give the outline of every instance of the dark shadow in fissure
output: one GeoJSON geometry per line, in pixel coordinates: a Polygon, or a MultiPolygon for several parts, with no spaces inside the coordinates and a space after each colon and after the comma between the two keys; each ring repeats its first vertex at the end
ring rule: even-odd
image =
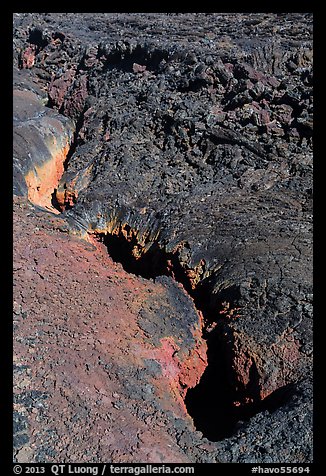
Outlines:
{"type": "MultiPolygon", "coordinates": [[[[54,208],[61,212],[63,211],[61,207],[63,206],[58,202],[57,195],[57,189],[54,189],[54,191],[51,195],[51,203],[54,208]]],[[[65,203],[64,205],[64,209],[65,211],[69,210],[73,208],[76,202],[76,200],[73,200],[73,204],[65,203]]]]}
{"type": "MultiPolygon", "coordinates": [[[[177,282],[181,283],[188,294],[192,295],[193,293],[185,271],[180,264],[176,256],[171,253],[167,253],[159,246],[157,242],[153,242],[147,251],[138,258],[133,255],[132,250],[138,247],[136,238],[134,237],[127,239],[121,233],[117,235],[99,234],[97,235],[106,246],[108,253],[115,262],[119,262],[123,267],[125,271],[147,279],[151,279],[155,280],[158,276],[169,276],[174,278],[177,282]]],[[[126,224],[124,228],[127,233],[130,232],[130,227],[126,224]]]]}
{"type": "Polygon", "coordinates": [[[60,207],[60,205],[57,199],[57,189],[55,188],[53,193],[51,195],[51,202],[52,206],[61,212],[62,211],[60,207]]]}
{"type": "MultiPolygon", "coordinates": [[[[116,50],[107,55],[106,61],[104,65],[104,71],[117,69],[115,70],[126,72],[133,72],[133,68],[134,64],[145,66],[148,71],[156,72],[162,60],[167,60],[168,54],[165,50],[154,49],[150,51],[139,45],[132,51],[122,51],[116,50]]],[[[98,57],[102,54],[101,48],[98,53],[98,57]]]]}
{"type": "Polygon", "coordinates": [[[206,438],[211,441],[219,441],[234,435],[241,425],[249,420],[258,413],[265,411],[273,412],[288,402],[294,393],[294,385],[287,385],[278,389],[264,399],[260,399],[259,375],[255,362],[252,363],[249,373],[249,381],[245,389],[240,385],[232,364],[235,357],[233,349],[232,336],[226,324],[222,323],[206,337],[208,349],[207,355],[208,365],[197,386],[187,391],[185,402],[189,415],[193,418],[194,424],[197,430],[201,431],[206,438]]]}
{"type": "MultiPolygon", "coordinates": [[[[137,244],[136,238],[132,237],[129,241],[122,235],[98,234],[99,238],[105,245],[111,258],[116,262],[121,263],[125,271],[147,279],[156,278],[157,276],[169,274],[166,265],[165,253],[161,250],[157,244],[153,243],[149,249],[144,255],[137,259],[133,256],[132,251],[137,244]]],[[[130,231],[130,228],[126,226],[126,231],[130,231]]]]}
{"type": "MultiPolygon", "coordinates": [[[[99,239],[106,245],[109,254],[114,261],[120,263],[127,272],[150,279],[163,275],[171,276],[183,285],[185,289],[194,300],[196,308],[203,313],[205,325],[203,332],[203,337],[207,342],[207,353],[208,365],[197,386],[188,390],[185,399],[185,404],[197,430],[201,431],[208,440],[218,441],[231,436],[235,433],[241,423],[248,420],[258,413],[267,410],[271,412],[285,404],[293,393],[293,388],[289,386],[279,389],[261,402],[260,398],[259,375],[255,362],[252,363],[249,373],[249,381],[246,388],[242,388],[237,378],[233,365],[235,357],[234,352],[233,335],[226,318],[222,317],[216,321],[216,317],[222,309],[225,301],[231,304],[231,310],[240,295],[237,287],[230,287],[220,292],[216,298],[211,296],[212,283],[210,278],[206,279],[196,290],[192,290],[188,278],[177,257],[166,253],[154,242],[146,253],[136,260],[131,251],[137,246],[137,238],[129,236],[129,240],[121,233],[118,235],[98,234],[99,239]],[[211,332],[207,330],[212,323],[216,325],[211,332]],[[237,407],[236,402],[241,403],[237,407]]],[[[130,227],[125,225],[124,229],[127,233],[131,231],[130,227]]]]}
{"type": "Polygon", "coordinates": [[[207,353],[208,365],[197,386],[187,392],[185,402],[189,415],[193,418],[194,424],[197,430],[201,431],[206,438],[212,441],[217,441],[230,436],[233,434],[237,420],[232,404],[233,396],[232,380],[230,374],[232,375],[232,371],[230,357],[228,354],[228,346],[226,341],[222,339],[220,331],[216,328],[207,338],[207,343],[208,349],[207,353]]]}

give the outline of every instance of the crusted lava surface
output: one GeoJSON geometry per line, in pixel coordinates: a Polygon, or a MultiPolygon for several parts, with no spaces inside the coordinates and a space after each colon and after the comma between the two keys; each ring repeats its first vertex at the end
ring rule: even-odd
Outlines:
{"type": "Polygon", "coordinates": [[[312,458],[312,203],[313,104],[312,14],[34,14],[14,14],[14,79],[15,327],[15,461],[260,462],[310,462],[312,458]]]}
{"type": "Polygon", "coordinates": [[[187,426],[191,427],[192,422],[186,411],[183,397],[188,387],[196,385],[206,366],[206,345],[200,338],[201,332],[200,320],[194,305],[181,286],[168,277],[158,278],[154,283],[126,272],[107,255],[106,247],[68,236],[66,222],[36,211],[18,198],[14,204],[15,288],[14,316],[15,339],[14,370],[15,383],[14,402],[14,444],[17,461],[129,461],[166,461],[187,462],[191,461],[178,441],[187,426]]]}

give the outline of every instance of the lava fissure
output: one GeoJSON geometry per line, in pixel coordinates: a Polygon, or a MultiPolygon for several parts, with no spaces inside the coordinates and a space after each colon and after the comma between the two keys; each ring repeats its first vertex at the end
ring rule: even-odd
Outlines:
{"type": "MultiPolygon", "coordinates": [[[[237,286],[230,286],[213,296],[212,289],[211,274],[203,278],[196,269],[188,269],[182,265],[177,252],[166,252],[154,238],[150,247],[140,244],[134,231],[127,223],[109,232],[93,232],[96,238],[106,246],[108,253],[115,262],[119,262],[127,272],[148,279],[154,279],[163,275],[171,277],[180,284],[192,299],[197,310],[203,318],[202,337],[207,343],[207,358],[208,364],[197,385],[187,390],[184,400],[188,413],[192,418],[196,429],[202,432],[204,437],[212,441],[219,441],[234,435],[242,421],[247,421],[258,413],[265,411],[274,411],[285,403],[292,392],[292,387],[280,388],[262,400],[260,393],[259,380],[260,376],[254,361],[251,365],[248,385],[242,386],[233,364],[235,357],[232,333],[228,320],[238,317],[236,303],[240,296],[237,286]],[[192,274],[196,275],[195,281],[192,274]]],[[[140,49],[128,54],[123,61],[117,52],[110,56],[111,68],[117,67],[118,62],[122,70],[128,71],[134,67],[136,60],[152,66],[157,62],[150,63],[144,51],[140,49]]],[[[88,108],[86,104],[77,119],[72,140],[63,165],[64,172],[68,170],[69,161],[82,141],[79,134],[83,126],[85,113],[88,108]]],[[[52,206],[61,212],[73,208],[78,196],[74,197],[73,203],[66,200],[66,189],[64,200],[60,202],[57,194],[58,190],[54,189],[51,202],[52,206]]],[[[229,143],[230,139],[222,134],[218,137],[218,143],[229,143]]]]}
{"type": "MultiPolygon", "coordinates": [[[[77,120],[73,137],[64,165],[64,171],[66,171],[68,167],[69,162],[77,147],[81,142],[81,140],[79,136],[80,130],[82,129],[84,122],[84,115],[88,108],[89,107],[85,105],[85,106],[82,111],[79,115],[77,120]]],[[[60,112],[62,113],[61,109],[60,112]]]]}
{"type": "MultiPolygon", "coordinates": [[[[125,271],[147,279],[154,279],[163,275],[171,277],[181,285],[192,299],[197,310],[203,318],[202,337],[207,343],[207,358],[208,364],[197,385],[187,390],[184,400],[188,413],[192,418],[196,429],[201,431],[206,438],[212,441],[219,441],[234,435],[242,421],[247,421],[258,413],[268,410],[273,411],[284,404],[292,392],[291,388],[279,388],[263,400],[260,395],[259,376],[254,360],[251,367],[249,384],[244,388],[240,382],[233,364],[235,357],[232,334],[228,319],[238,317],[236,304],[239,297],[239,290],[235,285],[220,291],[213,299],[211,274],[203,278],[199,274],[194,281],[193,276],[198,271],[187,269],[182,265],[177,252],[166,252],[154,238],[145,252],[144,245],[140,244],[134,231],[127,223],[109,232],[93,232],[98,240],[104,243],[111,258],[122,265],[125,271]]],[[[83,124],[85,109],[78,119],[72,141],[64,163],[64,170],[67,170],[68,163],[78,144],[78,134],[83,124]]],[[[70,208],[74,205],[59,203],[56,188],[52,195],[52,205],[61,212],[70,208]]]]}
{"type": "MultiPolygon", "coordinates": [[[[35,309],[32,325],[51,323],[56,306],[68,327],[57,326],[56,351],[62,348],[65,330],[87,332],[87,339],[68,349],[71,378],[64,381],[74,391],[68,398],[74,413],[82,397],[78,378],[91,384],[84,396],[91,411],[80,419],[90,423],[86,457],[99,459],[104,453],[119,462],[120,458],[184,462],[312,462],[313,288],[312,284],[313,72],[313,19],[311,14],[104,14],[21,14],[13,16],[13,177],[18,263],[27,263],[16,271],[15,325],[18,336],[30,334],[29,324],[17,317],[35,309]],[[97,434],[106,434],[108,414],[117,438],[105,437],[99,449],[97,434]],[[58,269],[68,269],[61,277],[62,303],[57,294],[58,269]],[[70,360],[75,354],[81,370],[78,376],[70,360]],[[112,409],[111,389],[117,393],[117,408],[112,409]],[[129,415],[121,428],[122,414],[129,415]],[[92,362],[84,351],[92,351],[92,362]]],[[[60,426],[51,423],[64,438],[74,435],[64,457],[78,459],[84,427],[72,418],[70,427],[60,425],[61,408],[65,408],[66,396],[49,387],[59,411],[52,411],[60,426]]],[[[19,389],[42,385],[53,373],[43,372],[48,337],[37,339],[40,368],[27,385],[23,377],[19,389]]],[[[30,449],[43,452],[45,440],[37,430],[41,423],[30,414],[35,423],[30,449]]],[[[18,339],[15,351],[24,361],[29,349],[18,339]]],[[[23,449],[16,460],[35,458],[23,449]]],[[[55,438],[45,443],[55,448],[55,438]]]]}
{"type": "MultiPolygon", "coordinates": [[[[80,131],[83,126],[84,119],[84,115],[87,109],[86,106],[82,112],[79,116],[76,123],[72,141],[71,141],[69,149],[63,163],[63,175],[65,171],[67,171],[68,166],[71,158],[75,151],[77,147],[80,143],[79,134],[80,131]]],[[[61,213],[62,211],[71,209],[75,205],[76,201],[76,195],[74,195],[73,205],[70,200],[67,204],[65,200],[64,204],[59,201],[57,193],[59,189],[55,188],[51,196],[51,205],[61,213]]]]}
{"type": "Polygon", "coordinates": [[[122,265],[125,271],[142,277],[146,279],[154,279],[163,275],[170,276],[182,285],[185,290],[191,297],[197,310],[203,317],[202,337],[207,343],[207,354],[208,364],[198,384],[193,388],[188,388],[184,401],[188,412],[192,419],[197,430],[201,431],[206,438],[212,441],[219,441],[234,435],[241,423],[247,421],[256,414],[267,410],[271,412],[283,405],[288,399],[292,392],[292,388],[280,388],[262,400],[260,395],[259,380],[259,375],[254,362],[250,370],[250,380],[245,389],[240,384],[233,363],[235,359],[232,332],[227,320],[232,317],[239,294],[237,288],[232,286],[226,290],[222,290],[214,300],[210,299],[210,291],[209,278],[199,282],[195,289],[175,253],[165,253],[155,241],[145,254],[138,253],[140,246],[135,236],[131,234],[128,239],[121,233],[96,233],[97,239],[104,243],[111,258],[122,265]]]}
{"type": "Polygon", "coordinates": [[[276,390],[264,399],[260,397],[259,376],[255,363],[250,370],[250,380],[245,388],[241,385],[233,365],[234,359],[231,331],[225,323],[222,323],[206,336],[208,365],[197,386],[188,390],[185,400],[186,406],[190,415],[193,419],[196,429],[200,431],[211,441],[219,441],[233,436],[242,425],[257,414],[266,411],[273,412],[288,402],[294,392],[294,385],[287,385],[276,390]]]}

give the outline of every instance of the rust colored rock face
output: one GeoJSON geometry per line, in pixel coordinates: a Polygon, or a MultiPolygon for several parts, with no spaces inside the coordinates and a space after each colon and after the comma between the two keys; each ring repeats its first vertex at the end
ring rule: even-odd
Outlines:
{"type": "Polygon", "coordinates": [[[49,98],[56,107],[60,109],[63,104],[66,94],[73,81],[75,73],[75,70],[69,70],[65,72],[61,77],[56,79],[53,77],[49,86],[48,94],[49,98]]]}
{"type": "Polygon", "coordinates": [[[21,55],[21,67],[24,69],[29,69],[33,67],[35,62],[36,50],[36,49],[35,45],[31,45],[24,50],[21,55]]]}
{"type": "Polygon", "coordinates": [[[55,194],[56,199],[58,207],[59,207],[60,211],[65,211],[65,210],[73,207],[77,201],[78,197],[78,192],[73,190],[72,191],[64,189],[63,190],[57,191],[55,194]]]}
{"type": "Polygon", "coordinates": [[[83,75],[75,81],[75,86],[72,91],[63,105],[63,113],[69,117],[74,118],[78,118],[84,108],[85,100],[88,96],[87,81],[87,75],[83,75]]]}
{"type": "Polygon", "coordinates": [[[27,194],[29,200],[33,203],[50,210],[54,213],[58,213],[57,209],[52,206],[52,194],[57,187],[64,171],[64,164],[69,151],[74,129],[72,122],[43,105],[40,97],[31,91],[16,90],[14,92],[14,102],[13,106],[14,118],[14,185],[19,194],[27,194]]]}
{"type": "MultiPolygon", "coordinates": [[[[39,167],[37,166],[26,174],[25,178],[28,189],[28,199],[33,203],[49,209],[55,213],[59,213],[58,210],[51,206],[51,200],[54,189],[58,186],[59,181],[64,171],[64,163],[70,147],[69,144],[60,149],[54,144],[50,151],[51,155],[51,159],[39,167]]],[[[69,197],[64,197],[64,203],[70,203],[69,197]]]]}
{"type": "Polygon", "coordinates": [[[66,226],[64,221],[41,212],[36,213],[20,199],[16,199],[14,221],[14,259],[15,373],[15,412],[28,422],[29,441],[19,448],[16,457],[21,462],[42,460],[67,462],[112,460],[116,461],[187,462],[191,460],[178,445],[175,437],[166,433],[166,427],[173,427],[175,418],[184,418],[191,429],[191,422],[184,405],[183,397],[188,387],[196,385],[207,363],[205,345],[200,336],[199,316],[182,288],[170,282],[171,294],[162,284],[150,282],[127,273],[110,259],[104,246],[97,242],[95,246],[62,233],[66,226]],[[166,336],[158,329],[156,344],[144,330],[148,317],[159,322],[162,316],[153,314],[149,307],[153,301],[166,303],[164,312],[175,316],[173,293],[176,299],[183,299],[187,303],[189,313],[182,332],[166,336]],[[36,406],[28,404],[29,395],[33,397],[36,406]],[[141,326],[138,321],[139,314],[143,315],[141,326]],[[73,450],[68,442],[74,441],[73,450]]]}
{"type": "Polygon", "coordinates": [[[291,335],[291,331],[284,334],[282,338],[271,345],[270,349],[264,349],[256,344],[253,339],[247,335],[243,335],[235,330],[234,337],[234,350],[233,367],[237,376],[237,381],[245,395],[252,392],[251,386],[254,373],[255,377],[255,398],[262,401],[276,390],[285,386],[293,381],[293,375],[297,376],[304,373],[304,368],[309,365],[309,357],[300,355],[300,342],[291,335]],[[285,363],[284,367],[270,366],[274,356],[285,363]]]}

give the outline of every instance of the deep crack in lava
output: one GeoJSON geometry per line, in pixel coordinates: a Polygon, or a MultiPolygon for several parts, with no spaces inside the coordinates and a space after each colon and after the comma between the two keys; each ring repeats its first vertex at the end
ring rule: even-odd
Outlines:
{"type": "Polygon", "coordinates": [[[204,325],[202,331],[202,338],[206,340],[208,364],[198,384],[193,388],[188,389],[184,400],[188,413],[192,418],[196,429],[202,432],[203,436],[212,441],[220,441],[233,435],[243,422],[247,421],[258,413],[267,410],[272,412],[287,402],[293,392],[293,386],[289,385],[279,388],[264,399],[260,399],[259,376],[255,364],[251,366],[249,386],[242,389],[233,366],[234,354],[232,333],[225,319],[215,317],[223,312],[223,306],[227,298],[233,309],[239,293],[236,288],[230,287],[227,291],[222,290],[214,301],[214,306],[217,305],[218,311],[210,305],[209,292],[209,284],[200,282],[194,290],[187,275],[175,255],[166,253],[154,242],[147,252],[136,257],[133,251],[139,245],[134,237],[128,240],[122,232],[114,234],[96,233],[97,238],[106,245],[108,253],[114,261],[120,263],[127,272],[140,276],[146,279],[154,279],[162,275],[170,276],[182,285],[185,290],[191,297],[198,312],[202,313],[204,325]]]}
{"type": "MultiPolygon", "coordinates": [[[[144,285],[144,295],[117,280],[116,308],[127,306],[132,312],[135,351],[128,352],[130,321],[120,316],[127,336],[121,340],[121,354],[126,366],[118,380],[135,388],[126,390],[126,402],[137,414],[137,426],[147,425],[151,432],[146,462],[155,447],[157,461],[167,460],[152,437],[161,422],[163,437],[175,447],[175,458],[194,462],[307,462],[312,460],[312,272],[313,84],[313,18],[311,13],[261,14],[30,14],[14,14],[13,73],[14,97],[13,186],[17,204],[26,206],[31,238],[21,253],[22,271],[17,271],[20,289],[28,291],[33,280],[39,295],[46,286],[66,292],[72,282],[70,313],[76,316],[75,328],[80,327],[79,308],[93,324],[93,309],[98,309],[100,333],[104,334],[102,315],[110,312],[102,302],[87,296],[99,288],[106,297],[110,288],[104,277],[109,267],[124,271],[112,263],[110,256],[128,272],[125,281],[144,285]],[[52,250],[38,251],[34,244],[42,245],[41,230],[31,229],[40,217],[40,223],[68,234],[54,236],[52,243],[64,249],[52,257],[52,250]],[[87,246],[93,259],[100,263],[98,275],[91,277],[96,266],[83,263],[83,255],[68,256],[69,245],[87,246]],[[149,366],[144,369],[149,382],[155,372],[155,396],[146,392],[142,366],[149,363],[136,349],[151,350],[149,366]],[[37,254],[48,256],[52,282],[47,282],[37,254]],[[30,249],[36,259],[28,269],[24,258],[30,249]],[[153,421],[147,418],[147,403],[153,406],[153,421]],[[133,400],[139,391],[141,404],[133,400]],[[44,210],[63,216],[44,215],[44,210]],[[73,272],[75,264],[82,277],[73,272]],[[159,420],[164,409],[164,423],[159,420]]],[[[108,412],[96,402],[100,417],[88,419],[95,432],[89,435],[89,458],[100,458],[98,434],[106,441],[110,459],[117,462],[126,454],[106,432],[112,428],[105,421],[108,412]],[[97,434],[97,423],[104,425],[97,434]]],[[[37,307],[37,316],[51,319],[58,297],[56,293],[48,299],[50,306],[31,297],[31,308],[37,307]]],[[[63,429],[64,441],[68,435],[67,456],[75,453],[84,428],[75,433],[63,429]]],[[[141,433],[136,431],[130,449],[133,455],[145,454],[141,433]]],[[[113,341],[119,325],[111,318],[107,338],[113,341]]],[[[29,323],[39,325],[38,317],[22,324],[25,333],[29,332],[29,323]]],[[[57,348],[65,341],[62,328],[58,328],[57,348]]],[[[132,425],[125,424],[123,439],[127,443],[132,425]]],[[[99,380],[102,368],[95,365],[91,376],[99,380]]],[[[77,409],[79,401],[79,388],[71,399],[77,409]]],[[[103,344],[103,356],[110,358],[111,348],[103,344]]],[[[17,208],[16,220],[20,220],[24,209],[17,208]]],[[[38,446],[43,447],[42,437],[36,433],[38,446]]],[[[24,230],[24,219],[16,228],[24,230]]],[[[112,364],[118,360],[112,352],[112,364]]]]}
{"type": "MultiPolygon", "coordinates": [[[[202,280],[197,280],[195,285],[190,276],[180,263],[177,254],[165,252],[154,239],[146,252],[137,240],[137,235],[128,224],[118,226],[112,233],[95,232],[96,238],[104,243],[110,256],[115,262],[119,262],[127,272],[149,279],[154,279],[163,275],[169,276],[182,285],[186,292],[192,299],[197,310],[203,317],[202,338],[206,340],[208,364],[198,384],[193,388],[188,388],[184,401],[189,414],[192,418],[196,429],[202,432],[203,436],[212,441],[217,441],[233,436],[241,423],[248,420],[256,414],[265,410],[273,411],[285,403],[291,394],[292,386],[286,386],[275,391],[262,401],[260,396],[259,375],[254,363],[251,368],[249,384],[244,389],[240,383],[233,365],[235,357],[233,347],[232,332],[224,315],[224,306],[226,302],[231,313],[235,308],[238,297],[238,289],[232,286],[219,292],[212,301],[209,276],[202,280]]],[[[72,194],[63,183],[64,192],[59,193],[56,187],[49,199],[49,192],[46,197],[40,195],[39,205],[53,210],[53,206],[60,213],[72,208],[77,200],[77,194],[72,194]]],[[[68,163],[75,150],[79,131],[82,126],[84,110],[76,124],[74,136],[69,148],[60,156],[62,172],[67,169],[68,163]]],[[[56,175],[55,182],[59,182],[60,178],[56,175]]],[[[47,179],[52,180],[52,174],[47,179]]],[[[37,203],[37,196],[33,203],[37,203]]]]}

